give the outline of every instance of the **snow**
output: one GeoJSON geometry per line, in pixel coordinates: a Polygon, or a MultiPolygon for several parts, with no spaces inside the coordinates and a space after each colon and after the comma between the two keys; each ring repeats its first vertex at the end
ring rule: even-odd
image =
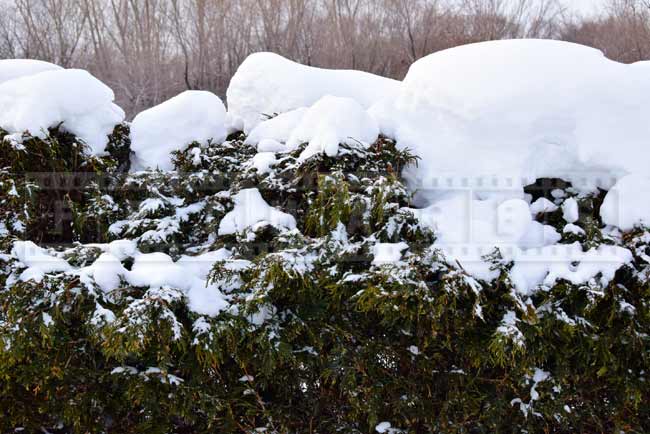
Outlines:
{"type": "Polygon", "coordinates": [[[566,193],[564,190],[560,189],[555,189],[551,191],[551,194],[554,199],[561,199],[566,197],[566,193]]]}
{"type": "Polygon", "coordinates": [[[568,223],[575,223],[579,218],[579,209],[578,204],[575,198],[567,198],[562,205],[563,219],[568,223]]]}
{"type": "Polygon", "coordinates": [[[113,103],[114,97],[113,91],[86,71],[74,69],[67,70],[51,70],[6,81],[0,85],[0,127],[11,133],[21,133],[27,130],[33,135],[43,138],[47,135],[47,128],[56,126],[62,123],[62,128],[83,140],[94,154],[102,153],[115,125],[123,121],[125,112],[113,103]]]}
{"type": "Polygon", "coordinates": [[[600,210],[600,214],[604,224],[616,226],[625,232],[631,230],[636,226],[650,226],[650,177],[642,175],[636,174],[626,176],[621,179],[610,189],[606,195],[600,210]]]}
{"type": "Polygon", "coordinates": [[[600,275],[599,281],[605,286],[612,280],[617,270],[625,264],[631,263],[633,259],[632,253],[627,249],[616,246],[603,245],[584,251],[579,242],[571,244],[558,244],[521,252],[515,255],[514,259],[515,263],[510,273],[511,280],[518,291],[523,294],[529,294],[539,285],[551,286],[561,279],[577,285],[586,283],[600,275]]]}
{"type": "Polygon", "coordinates": [[[608,60],[597,50],[565,42],[546,40],[505,40],[466,45],[432,54],[417,61],[410,68],[397,98],[380,102],[369,110],[376,117],[384,134],[396,138],[400,146],[409,148],[422,158],[418,168],[408,173],[412,186],[430,186],[432,180],[446,177],[472,179],[477,177],[497,175],[508,178],[521,187],[539,178],[560,178],[577,183],[574,187],[592,191],[597,185],[608,189],[611,175],[635,172],[648,173],[650,122],[650,104],[645,96],[650,92],[650,77],[640,68],[608,60]]]}
{"type": "Polygon", "coordinates": [[[288,229],[292,229],[296,228],[296,222],[293,216],[280,211],[270,206],[265,202],[257,188],[251,188],[242,190],[233,197],[235,205],[234,209],[224,216],[219,225],[218,234],[223,235],[239,233],[250,227],[260,223],[268,223],[274,226],[288,229]]]}
{"type": "Polygon", "coordinates": [[[529,249],[548,245],[552,245],[560,241],[562,237],[554,227],[540,223],[536,221],[532,221],[523,237],[518,240],[518,247],[525,249],[529,249]]]}
{"type": "Polygon", "coordinates": [[[189,144],[195,141],[205,145],[210,139],[218,143],[222,142],[226,136],[226,110],[221,100],[216,95],[206,91],[186,91],[156,106],[139,113],[134,119],[131,126],[131,148],[135,153],[134,164],[136,170],[140,168],[157,168],[170,171],[173,167],[170,154],[172,151],[185,149],[189,144]]]}
{"type": "Polygon", "coordinates": [[[120,287],[121,279],[125,279],[129,273],[117,257],[110,253],[102,253],[95,261],[93,264],[80,270],[80,273],[92,277],[99,287],[105,292],[110,292],[120,287]]]}
{"type": "Polygon", "coordinates": [[[95,243],[86,244],[87,247],[91,247],[100,249],[103,253],[109,253],[120,261],[122,261],[128,258],[136,256],[137,250],[137,245],[136,241],[127,239],[118,239],[111,242],[107,244],[95,243]]]}
{"type": "MultiPolygon", "coordinates": [[[[629,250],[619,247],[605,245],[584,251],[579,243],[569,244],[557,244],[562,237],[554,228],[532,220],[531,209],[523,199],[512,199],[501,202],[497,199],[477,200],[467,193],[452,195],[426,208],[411,210],[422,224],[432,229],[437,237],[433,247],[439,248],[453,264],[458,264],[471,276],[486,281],[494,280],[499,274],[484,257],[498,248],[505,260],[515,262],[510,275],[516,290],[523,294],[529,294],[540,285],[552,285],[560,278],[575,284],[584,284],[597,277],[606,286],[620,267],[632,261],[632,255],[629,250]]],[[[584,230],[574,225],[567,225],[564,231],[584,235],[584,230]]]]}
{"type": "Polygon", "coordinates": [[[131,271],[126,278],[131,285],[154,288],[167,287],[178,288],[186,294],[189,309],[201,315],[215,316],[227,307],[228,303],[216,285],[206,283],[208,273],[216,261],[224,259],[230,256],[228,250],[222,249],[214,252],[209,252],[193,257],[184,255],[175,263],[169,255],[159,252],[137,255],[131,271]]]}
{"type": "MultiPolygon", "coordinates": [[[[433,247],[446,255],[447,262],[488,283],[502,273],[485,257],[498,249],[504,263],[513,263],[509,274],[517,293],[526,295],[564,280],[576,285],[595,283],[607,285],[621,267],[632,262],[632,253],[625,248],[606,245],[587,249],[579,243],[561,244],[562,236],[554,227],[535,221],[536,216],[561,210],[565,222],[562,233],[586,237],[585,230],[576,224],[580,217],[578,201],[558,188],[550,194],[556,201],[524,195],[523,187],[540,178],[561,178],[574,183],[570,195],[600,187],[609,189],[599,213],[604,224],[628,231],[639,225],[650,225],[650,177],[649,162],[650,112],[650,78],[639,65],[624,65],[609,60],[596,50],[560,41],[518,40],[473,44],[429,55],[413,64],[403,83],[356,71],[328,70],[299,65],[272,53],[254,53],[239,68],[228,89],[228,114],[220,98],[207,91],[187,91],[136,116],[131,126],[133,168],[173,169],[170,153],[196,141],[203,145],[224,140],[229,126],[249,132],[245,142],[259,151],[244,167],[262,174],[272,173],[282,153],[306,145],[299,162],[321,153],[334,158],[341,143],[368,147],[382,133],[395,138],[400,148],[409,148],[423,160],[405,172],[411,188],[418,193],[412,213],[436,234],[433,247]]],[[[18,145],[23,130],[42,136],[47,128],[59,124],[88,143],[94,153],[101,153],[115,124],[123,121],[125,115],[113,102],[113,92],[85,71],[60,69],[55,65],[35,61],[1,60],[0,65],[0,124],[18,145]]],[[[106,293],[119,288],[123,280],[132,286],[156,288],[171,287],[182,290],[191,311],[212,317],[228,307],[226,283],[207,283],[214,263],[231,259],[232,253],[226,249],[181,256],[176,262],[164,252],[140,253],[134,240],[119,240],[106,244],[94,244],[103,252],[92,265],[75,269],[59,256],[28,241],[15,241],[11,254],[26,266],[19,279],[40,281],[47,273],[72,273],[97,284],[106,293]],[[127,257],[134,260],[131,271],[121,264],[127,257]]],[[[234,208],[219,222],[218,235],[230,235],[268,224],[287,230],[296,229],[296,218],[267,204],[257,188],[247,188],[233,196],[234,208]]],[[[176,219],[181,220],[203,208],[205,202],[187,205],[151,197],[140,204],[138,217],[146,218],[162,207],[177,206],[176,219]]],[[[372,265],[397,264],[408,247],[407,243],[374,243],[372,265]]],[[[505,313],[498,331],[523,343],[514,311],[505,313]]],[[[379,433],[391,430],[388,421],[376,426],[379,433]]],[[[308,259],[291,257],[292,262],[304,268],[308,259]]],[[[250,266],[249,261],[232,262],[228,266],[250,266]]]]}
{"type": "Polygon", "coordinates": [[[422,224],[432,229],[437,237],[434,246],[438,247],[454,261],[458,261],[465,270],[475,277],[488,281],[498,276],[498,271],[490,270],[490,265],[482,260],[482,256],[490,254],[496,246],[505,251],[521,248],[541,247],[557,242],[560,237],[553,228],[542,225],[532,219],[529,206],[523,199],[510,199],[502,202],[498,199],[477,200],[472,197],[471,192],[458,192],[423,209],[411,210],[422,224]]]}
{"type": "Polygon", "coordinates": [[[585,235],[587,233],[582,228],[576,225],[570,223],[566,225],[565,225],[563,229],[563,233],[567,234],[571,234],[581,236],[585,235]]]}
{"type": "Polygon", "coordinates": [[[48,327],[54,323],[52,316],[48,313],[47,312],[43,312],[42,315],[42,319],[45,326],[48,327]]]}
{"type": "Polygon", "coordinates": [[[16,241],[13,245],[11,254],[28,268],[20,274],[20,280],[25,281],[32,279],[37,281],[41,281],[45,274],[68,271],[73,268],[63,259],[53,256],[46,250],[29,241],[16,241]]]}
{"type": "Polygon", "coordinates": [[[379,433],[388,433],[391,427],[391,423],[387,422],[381,422],[375,427],[375,431],[379,433]]]}
{"type": "Polygon", "coordinates": [[[367,147],[377,139],[379,132],[378,126],[374,119],[355,100],[348,98],[325,96],[317,101],[314,105],[309,108],[291,134],[287,142],[288,148],[294,149],[303,143],[308,143],[307,148],[300,154],[300,159],[304,160],[319,153],[324,153],[332,158],[338,154],[339,144],[344,143],[352,145],[359,144],[367,147]]]}
{"type": "Polygon", "coordinates": [[[420,354],[420,351],[418,347],[414,345],[412,345],[408,347],[408,351],[412,354],[416,356],[420,354]]]}
{"type": "MultiPolygon", "coordinates": [[[[516,262],[513,270],[519,291],[526,294],[541,284],[548,285],[560,279],[582,284],[596,278],[606,283],[619,268],[630,260],[630,251],[600,248],[584,251],[577,245],[560,245],[561,235],[553,228],[533,220],[536,215],[557,211],[558,205],[543,197],[530,206],[525,199],[523,188],[541,178],[559,178],[571,182],[578,193],[611,188],[616,178],[625,175],[607,195],[601,211],[604,223],[629,231],[634,225],[650,223],[650,172],[647,164],[650,154],[646,138],[650,136],[650,104],[645,97],[650,91],[650,78],[639,66],[621,64],[607,59],[597,50],[565,42],[533,40],[478,42],[425,56],[412,65],[395,98],[379,100],[367,112],[377,120],[382,134],[395,138],[400,148],[408,148],[423,159],[405,171],[408,184],[415,193],[415,216],[437,236],[434,246],[473,277],[489,281],[499,274],[484,257],[498,248],[504,259],[516,262]]],[[[567,223],[563,232],[584,236],[584,230],[574,224],[580,218],[578,201],[572,197],[562,201],[562,214],[567,223]]],[[[567,195],[560,189],[551,193],[558,203],[567,195]]]]}
{"type": "Polygon", "coordinates": [[[231,252],[224,248],[214,251],[210,251],[199,255],[193,256],[183,255],[178,259],[177,264],[178,265],[188,272],[202,279],[207,279],[209,273],[216,262],[225,260],[231,257],[231,252]]]}
{"type": "Polygon", "coordinates": [[[95,310],[91,319],[91,323],[95,326],[99,327],[105,324],[109,324],[114,322],[116,318],[115,314],[110,310],[101,306],[99,303],[96,303],[95,310]]]}
{"type": "Polygon", "coordinates": [[[177,288],[183,290],[189,290],[190,281],[184,267],[174,263],[173,259],[165,253],[157,252],[152,253],[136,255],[131,271],[128,276],[129,283],[134,286],[147,287],[159,287],[168,286],[177,288]]]}
{"type": "Polygon", "coordinates": [[[507,311],[504,315],[500,324],[496,332],[511,339],[519,346],[524,346],[524,337],[520,330],[517,328],[517,324],[519,321],[514,311],[507,311]]]}
{"type": "Polygon", "coordinates": [[[530,209],[531,213],[534,215],[545,213],[550,213],[556,211],[559,207],[546,198],[542,197],[537,200],[531,204],[530,209]]]}
{"type": "Polygon", "coordinates": [[[286,112],[267,120],[263,121],[250,131],[244,143],[252,145],[257,145],[260,152],[259,145],[263,140],[272,140],[277,142],[286,143],[293,131],[298,125],[307,112],[307,108],[303,107],[286,112]]]}
{"type": "Polygon", "coordinates": [[[161,198],[147,198],[140,203],[138,212],[137,217],[141,218],[145,218],[153,215],[160,210],[164,209],[166,202],[161,198]]]}
{"type": "Polygon", "coordinates": [[[272,172],[271,168],[277,161],[274,152],[260,152],[251,159],[252,168],[253,167],[257,170],[258,174],[264,174],[272,172]]]}
{"type": "Polygon", "coordinates": [[[281,152],[287,150],[284,144],[281,143],[276,140],[272,139],[261,139],[257,145],[258,152],[281,152]]]}
{"type": "Polygon", "coordinates": [[[259,123],[250,133],[246,139],[246,143],[257,146],[259,152],[278,152],[294,150],[304,143],[309,144],[300,156],[300,160],[304,160],[316,154],[323,153],[331,157],[336,156],[338,152],[339,144],[344,143],[354,145],[360,144],[366,147],[376,141],[379,133],[379,128],[376,122],[359,102],[350,98],[325,95],[308,108],[303,107],[283,113],[277,116],[259,123]]]}
{"type": "Polygon", "coordinates": [[[434,245],[442,250],[452,261],[457,262],[470,274],[479,279],[490,281],[498,276],[498,271],[491,270],[491,266],[481,258],[485,255],[491,253],[496,246],[516,246],[517,241],[525,235],[532,222],[532,218],[527,203],[520,199],[513,199],[503,203],[501,208],[497,200],[489,199],[484,201],[473,199],[469,192],[458,192],[425,208],[411,210],[421,223],[434,231],[436,238],[434,245]]]}
{"type": "Polygon", "coordinates": [[[219,289],[216,285],[208,284],[201,280],[198,284],[194,284],[187,293],[188,299],[188,305],[189,309],[198,314],[210,316],[216,316],[222,311],[228,308],[229,304],[219,289]]]}
{"type": "Polygon", "coordinates": [[[48,62],[38,60],[26,59],[0,59],[0,84],[4,82],[26,76],[32,75],[46,71],[63,69],[59,66],[48,62]]]}
{"type": "Polygon", "coordinates": [[[403,251],[410,247],[404,241],[399,243],[378,243],[373,246],[373,257],[372,265],[378,265],[391,264],[400,261],[403,251]]]}
{"type": "Polygon", "coordinates": [[[394,98],[397,94],[400,82],[359,71],[347,70],[328,70],[298,64],[273,53],[261,52],[252,54],[245,59],[232,78],[227,91],[227,101],[230,121],[233,129],[241,129],[246,133],[251,132],[253,128],[263,121],[265,116],[270,116],[313,105],[317,100],[327,95],[352,98],[366,109],[383,98],[394,98]]]}
{"type": "Polygon", "coordinates": [[[534,403],[535,401],[539,400],[540,395],[537,389],[538,384],[545,381],[549,380],[551,377],[550,372],[544,371],[536,367],[532,378],[528,378],[529,382],[532,382],[532,385],[530,389],[530,399],[528,403],[524,403],[520,398],[513,399],[511,402],[511,405],[519,404],[521,410],[526,418],[530,412],[534,415],[538,415],[539,414],[533,411],[534,403]]]}

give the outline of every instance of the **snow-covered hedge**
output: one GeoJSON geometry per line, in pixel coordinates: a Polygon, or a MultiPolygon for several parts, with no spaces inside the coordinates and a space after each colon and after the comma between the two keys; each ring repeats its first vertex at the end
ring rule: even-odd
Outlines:
{"type": "MultiPolygon", "coordinates": [[[[387,83],[361,74],[324,71],[299,66],[272,55],[255,55],[233,85],[248,102],[262,101],[248,112],[252,124],[225,137],[229,122],[242,114],[230,100],[228,116],[219,98],[207,92],[188,92],[140,114],[131,124],[104,117],[113,95],[102,91],[78,113],[66,107],[64,91],[54,89],[62,110],[50,110],[37,131],[18,131],[0,116],[0,380],[0,431],[97,432],[353,432],[647,432],[650,428],[648,373],[650,366],[650,220],[648,175],[640,136],[647,127],[640,119],[649,105],[628,89],[644,90],[647,79],[635,75],[635,66],[613,65],[591,50],[553,42],[529,41],[482,44],[432,55],[414,64],[404,83],[387,83]],[[602,98],[611,108],[602,124],[622,118],[630,129],[608,148],[605,137],[587,140],[602,98]],[[265,70],[251,67],[279,64],[300,72],[301,81],[330,85],[306,91],[288,77],[274,75],[273,88],[267,90],[265,70]],[[103,125],[94,142],[76,132],[70,121],[83,114],[103,125]],[[373,101],[332,90],[349,76],[342,89],[376,90],[373,101]],[[267,109],[266,90],[276,102],[306,94],[312,99],[267,109]],[[620,96],[600,81],[605,76],[626,78],[620,96]],[[594,80],[577,84],[583,66],[594,80]],[[566,101],[554,101],[553,82],[566,101]],[[549,81],[541,70],[553,66],[549,81]]],[[[48,74],[80,74],[66,70],[49,70],[11,79],[0,85],[0,99],[14,97],[13,112],[23,107],[24,79],[45,80],[48,74]]]]}

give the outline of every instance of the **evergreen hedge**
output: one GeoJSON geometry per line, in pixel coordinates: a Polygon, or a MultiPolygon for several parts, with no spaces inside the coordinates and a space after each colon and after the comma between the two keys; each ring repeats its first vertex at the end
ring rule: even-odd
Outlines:
{"type": "MultiPolygon", "coordinates": [[[[53,128],[45,140],[25,134],[20,142],[0,130],[0,249],[0,432],[196,433],[200,432],[371,433],[382,422],[390,422],[393,432],[530,432],[650,432],[650,390],[648,386],[650,327],[650,232],[641,227],[617,240],[602,233],[597,213],[603,194],[580,198],[583,237],[565,233],[562,242],[580,241],[585,247],[618,243],[634,252],[634,263],[621,269],[606,287],[595,281],[579,286],[563,280],[525,297],[513,289],[507,264],[496,249],[488,258],[501,276],[492,283],[477,281],[431,246],[436,236],[406,208],[412,199],[401,177],[402,169],[418,159],[383,137],[369,149],[344,144],[337,159],[321,155],[300,163],[299,151],[280,157],[273,176],[258,173],[249,163],[256,150],[244,144],[244,135],[236,134],[223,143],[193,144],[173,156],[177,171],[128,173],[128,125],[117,126],[106,157],[90,157],[76,138],[53,128]],[[226,292],[232,307],[211,318],[189,310],[185,293],[176,288],[123,287],[106,294],[93,282],[65,273],[50,273],[40,282],[18,280],[25,267],[10,252],[13,241],[24,238],[48,245],[73,266],[89,265],[101,252],[91,243],[133,238],[142,252],[163,251],[174,258],[228,247],[234,258],[215,263],[209,278],[226,292]],[[232,196],[242,188],[258,187],[267,203],[295,216],[298,229],[289,231],[266,225],[233,235],[217,236],[219,221],[233,207],[232,196]],[[373,266],[372,246],[377,242],[406,242],[409,248],[402,262],[373,266]],[[201,204],[183,217],[175,214],[180,199],[184,205],[201,204]],[[142,208],[144,200],[162,197],[162,205],[154,210],[142,208]]],[[[562,230],[561,211],[537,217],[562,230]]],[[[133,258],[123,260],[128,269],[133,258]]]]}

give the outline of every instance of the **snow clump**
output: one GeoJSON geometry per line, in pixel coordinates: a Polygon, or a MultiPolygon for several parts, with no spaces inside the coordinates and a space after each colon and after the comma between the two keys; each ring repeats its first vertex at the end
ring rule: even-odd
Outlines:
{"type": "Polygon", "coordinates": [[[24,281],[32,279],[40,282],[46,274],[50,273],[70,271],[72,268],[64,259],[51,255],[47,250],[40,247],[31,241],[15,241],[11,253],[11,254],[27,267],[20,275],[19,280],[24,281]]]}
{"type": "MultiPolygon", "coordinates": [[[[286,112],[262,122],[250,131],[245,141],[246,144],[257,145],[259,151],[263,150],[259,148],[263,141],[272,140],[281,143],[286,143],[294,129],[297,127],[307,112],[307,108],[302,107],[297,109],[286,112]]],[[[282,147],[276,150],[278,151],[282,150],[282,147]]]]}
{"type": "Polygon", "coordinates": [[[277,227],[282,227],[288,229],[296,229],[296,220],[292,215],[282,212],[272,207],[265,202],[257,188],[250,188],[242,190],[234,196],[235,206],[233,210],[226,214],[220,223],[218,230],[218,235],[224,235],[240,233],[246,229],[260,223],[267,223],[277,227]]]}
{"type": "Polygon", "coordinates": [[[394,98],[397,94],[400,82],[361,71],[347,70],[331,70],[312,67],[295,63],[274,53],[262,52],[252,54],[242,63],[233,77],[227,90],[228,112],[232,128],[242,130],[247,134],[266,117],[313,105],[316,101],[327,95],[352,98],[366,109],[383,98],[394,98]]]}
{"type": "Polygon", "coordinates": [[[377,124],[357,102],[349,98],[344,98],[329,96],[325,96],[309,108],[286,142],[289,149],[295,149],[302,143],[308,143],[307,147],[300,155],[300,160],[305,160],[314,155],[324,152],[327,156],[334,157],[338,154],[339,144],[347,144],[351,145],[360,144],[366,148],[378,138],[379,130],[377,124]]]}
{"type": "Polygon", "coordinates": [[[285,152],[294,150],[304,143],[308,144],[307,148],[300,154],[300,160],[305,160],[317,154],[323,153],[332,158],[338,154],[339,144],[360,145],[367,147],[377,140],[379,133],[379,127],[376,122],[360,104],[354,99],[327,95],[321,98],[309,108],[301,108],[284,113],[258,124],[246,139],[246,144],[257,145],[258,152],[285,152]]]}
{"type": "Polygon", "coordinates": [[[134,119],[131,126],[131,149],[136,153],[133,161],[135,169],[151,168],[158,168],[162,170],[173,170],[170,152],[177,150],[183,150],[190,143],[194,141],[204,144],[211,140],[218,144],[225,139],[226,135],[225,121],[226,117],[226,110],[221,100],[216,95],[206,91],[186,91],[156,106],[139,113],[134,119]]]}
{"type": "Polygon", "coordinates": [[[51,70],[7,81],[0,85],[0,127],[11,133],[22,133],[28,130],[32,135],[44,138],[47,134],[47,128],[56,127],[60,124],[63,129],[80,138],[89,146],[93,155],[102,153],[115,126],[123,121],[125,115],[122,109],[113,103],[114,99],[113,91],[86,71],[75,69],[51,70]]]}
{"type": "Polygon", "coordinates": [[[378,243],[373,246],[373,257],[372,265],[378,265],[393,264],[401,260],[402,256],[402,252],[409,248],[408,244],[404,242],[400,242],[398,243],[378,243]]]}
{"type": "Polygon", "coordinates": [[[604,224],[616,226],[625,231],[631,230],[636,226],[650,226],[650,177],[642,175],[629,175],[619,180],[608,192],[600,209],[600,214],[604,224]]]}

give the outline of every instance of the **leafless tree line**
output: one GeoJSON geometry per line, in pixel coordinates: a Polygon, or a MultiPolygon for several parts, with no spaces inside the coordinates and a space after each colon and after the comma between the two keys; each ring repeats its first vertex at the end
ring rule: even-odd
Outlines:
{"type": "Polygon", "coordinates": [[[233,73],[247,55],[256,51],[272,51],[304,64],[334,68],[353,68],[401,79],[413,61],[429,53],[467,43],[489,40],[527,37],[564,39],[598,47],[617,60],[629,62],[650,57],[650,9],[649,0],[612,0],[606,14],[587,20],[569,16],[556,0],[0,0],[0,58],[34,58],[50,61],[66,67],[81,67],[89,70],[115,90],[119,104],[131,114],[161,101],[185,89],[209,89],[222,96],[233,73]]]}

